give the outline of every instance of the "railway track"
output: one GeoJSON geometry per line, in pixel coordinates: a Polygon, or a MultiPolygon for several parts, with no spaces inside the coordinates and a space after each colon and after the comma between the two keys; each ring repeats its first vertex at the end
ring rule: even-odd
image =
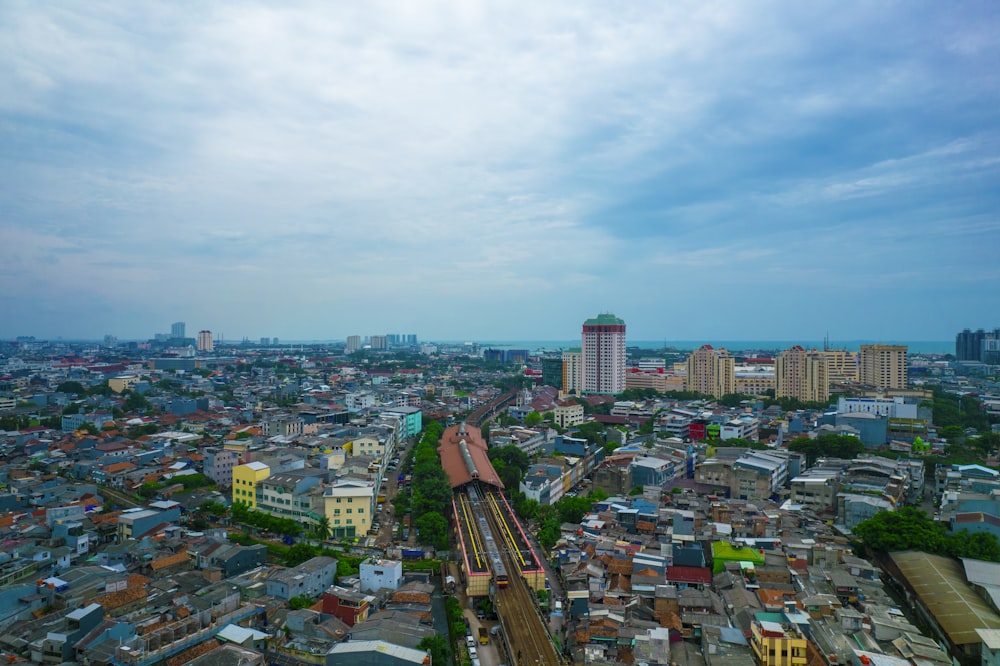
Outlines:
{"type": "MultiPolygon", "coordinates": [[[[507,585],[495,589],[495,607],[509,644],[512,666],[559,666],[562,662],[535,604],[534,594],[520,573],[520,567],[509,547],[504,547],[500,551],[509,575],[507,585]]],[[[491,509],[485,511],[494,534],[502,534],[506,528],[495,506],[491,509]]]]}

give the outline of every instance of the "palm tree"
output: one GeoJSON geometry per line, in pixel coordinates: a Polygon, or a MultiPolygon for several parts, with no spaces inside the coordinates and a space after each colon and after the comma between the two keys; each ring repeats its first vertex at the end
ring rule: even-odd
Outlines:
{"type": "Polygon", "coordinates": [[[316,523],[313,531],[316,538],[322,541],[326,541],[331,535],[331,529],[328,516],[323,515],[316,523]]]}

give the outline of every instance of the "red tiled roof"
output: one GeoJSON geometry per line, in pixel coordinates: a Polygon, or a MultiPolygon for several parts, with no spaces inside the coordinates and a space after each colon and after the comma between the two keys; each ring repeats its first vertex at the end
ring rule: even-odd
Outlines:
{"type": "Polygon", "coordinates": [[[712,574],[711,569],[704,567],[674,566],[667,566],[666,577],[666,582],[695,583],[710,584],[712,579],[712,574]]]}
{"type": "Polygon", "coordinates": [[[478,473],[478,479],[482,482],[500,488],[504,486],[487,455],[487,445],[483,440],[479,429],[465,427],[465,423],[449,427],[443,432],[438,450],[442,466],[448,476],[451,487],[456,488],[472,481],[473,477],[469,470],[462,452],[461,441],[465,441],[467,450],[478,473]],[[464,427],[464,433],[459,432],[464,427]]]}

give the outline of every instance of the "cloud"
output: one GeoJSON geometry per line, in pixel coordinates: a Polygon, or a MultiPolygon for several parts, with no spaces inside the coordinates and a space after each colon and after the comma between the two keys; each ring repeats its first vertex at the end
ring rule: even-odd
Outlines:
{"type": "MultiPolygon", "coordinates": [[[[200,6],[98,2],[85,5],[9,4],[0,9],[0,215],[0,269],[36,304],[99,298],[101,314],[36,318],[23,300],[0,300],[20,315],[0,323],[0,334],[148,336],[173,319],[238,334],[314,338],[405,328],[429,337],[573,337],[584,317],[612,308],[654,337],[676,324],[658,302],[676,298],[681,307],[702,308],[679,293],[693,276],[717,304],[742,298],[748,282],[825,300],[844,314],[856,337],[905,336],[913,322],[887,307],[880,322],[850,312],[872,281],[893,285],[895,299],[909,304],[942,269],[968,280],[991,272],[988,248],[997,246],[998,120],[995,69],[1000,43],[986,7],[881,6],[868,3],[746,6],[712,2],[507,4],[374,2],[361,5],[222,3],[200,6]],[[120,318],[122,328],[107,332],[107,312],[134,311],[140,299],[148,315],[120,318]]],[[[969,324],[964,302],[941,295],[938,337],[969,324]]],[[[796,318],[768,314],[755,331],[782,338],[796,318]]],[[[714,336],[744,338],[743,322],[720,322],[714,336]]],[[[996,312],[997,295],[981,305],[996,312]]]]}

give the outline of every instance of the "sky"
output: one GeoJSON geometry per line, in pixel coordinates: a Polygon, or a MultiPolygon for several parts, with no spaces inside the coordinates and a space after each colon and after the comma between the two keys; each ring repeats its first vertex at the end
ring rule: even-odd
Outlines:
{"type": "Polygon", "coordinates": [[[231,340],[273,335],[284,340],[341,339],[351,334],[416,333],[421,339],[560,340],[578,337],[584,319],[609,311],[627,321],[629,339],[795,339],[948,340],[961,328],[1000,327],[1000,4],[994,2],[713,2],[315,2],[11,2],[0,3],[0,336],[146,339],[180,321],[231,340]]]}

